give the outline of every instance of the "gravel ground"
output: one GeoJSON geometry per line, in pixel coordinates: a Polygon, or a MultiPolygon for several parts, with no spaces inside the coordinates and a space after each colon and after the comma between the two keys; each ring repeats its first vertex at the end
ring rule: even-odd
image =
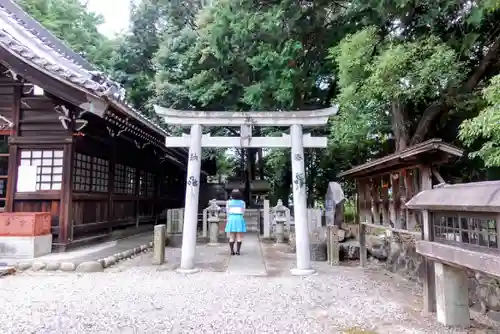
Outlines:
{"type": "MultiPolygon", "coordinates": [[[[377,273],[365,272],[353,267],[329,267],[323,264],[316,264],[319,274],[303,278],[290,276],[287,270],[275,271],[276,275],[265,277],[249,277],[232,275],[216,270],[185,276],[172,271],[175,265],[170,265],[160,268],[147,265],[146,258],[140,259],[136,258],[114,271],[90,274],[34,272],[0,278],[0,333],[237,333],[357,333],[348,331],[355,327],[373,330],[377,333],[468,333],[464,331],[448,329],[437,324],[433,318],[423,318],[414,306],[412,298],[405,298],[404,284],[394,284],[377,273]]],[[[201,258],[217,257],[217,264],[224,259],[222,249],[202,247],[205,251],[201,258]]],[[[293,257],[283,254],[283,267],[290,265],[293,257]]],[[[273,261],[277,262],[280,252],[275,252],[273,261]]],[[[170,249],[173,254],[179,251],[170,249]]]]}

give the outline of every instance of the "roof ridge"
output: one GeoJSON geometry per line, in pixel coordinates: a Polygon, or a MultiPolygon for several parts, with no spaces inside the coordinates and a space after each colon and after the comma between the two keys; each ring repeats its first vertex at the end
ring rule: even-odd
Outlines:
{"type": "Polygon", "coordinates": [[[48,47],[59,54],[66,59],[82,69],[86,69],[84,65],[88,66],[90,68],[94,68],[94,65],[87,61],[84,57],[73,50],[62,40],[55,35],[36,20],[16,3],[10,0],[8,0],[0,5],[0,6],[26,30],[48,47]],[[26,22],[28,19],[30,24],[38,26],[47,34],[59,43],[50,42],[49,38],[45,37],[36,29],[32,27],[26,22]],[[76,59],[63,50],[58,43],[76,56],[80,58],[79,60],[76,59]]]}

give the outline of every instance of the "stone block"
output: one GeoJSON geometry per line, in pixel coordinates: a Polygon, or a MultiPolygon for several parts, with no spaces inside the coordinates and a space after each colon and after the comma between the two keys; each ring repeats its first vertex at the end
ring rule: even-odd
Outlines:
{"type": "Polygon", "coordinates": [[[80,264],[76,267],[76,271],[79,272],[100,272],[104,271],[102,264],[97,261],[87,261],[89,262],[84,262],[80,264]]]}
{"type": "Polygon", "coordinates": [[[327,247],[326,243],[310,243],[310,259],[313,261],[327,261],[327,247]]]}
{"type": "Polygon", "coordinates": [[[0,236],[0,257],[19,259],[31,259],[45,255],[50,254],[52,249],[52,237],[51,233],[46,235],[32,236],[0,236]]]}
{"type": "Polygon", "coordinates": [[[469,297],[468,290],[468,277],[465,269],[456,268],[439,262],[435,262],[436,302],[437,321],[447,326],[469,326],[470,322],[469,297]]]}

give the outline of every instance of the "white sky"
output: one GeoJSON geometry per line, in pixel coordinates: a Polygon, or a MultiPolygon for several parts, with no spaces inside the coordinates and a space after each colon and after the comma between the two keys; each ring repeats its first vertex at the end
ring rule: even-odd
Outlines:
{"type": "Polygon", "coordinates": [[[106,22],[99,27],[99,31],[105,35],[111,38],[121,31],[127,28],[129,21],[129,8],[130,0],[88,0],[88,9],[104,16],[106,22]]]}

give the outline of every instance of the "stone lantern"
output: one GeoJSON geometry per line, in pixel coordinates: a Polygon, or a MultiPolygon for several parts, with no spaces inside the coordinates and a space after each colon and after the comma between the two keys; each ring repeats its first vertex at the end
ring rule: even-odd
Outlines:
{"type": "Polygon", "coordinates": [[[210,201],[210,205],[207,209],[207,216],[208,214],[207,220],[209,224],[209,230],[210,244],[217,244],[218,242],[219,230],[219,224],[220,220],[219,215],[221,208],[216,204],[216,200],[214,199],[210,201]]]}
{"type": "Polygon", "coordinates": [[[281,244],[285,243],[284,236],[284,226],[287,220],[287,215],[286,213],[287,209],[283,204],[282,200],[280,199],[279,199],[276,206],[273,208],[275,224],[276,224],[276,243],[281,244]]]}

